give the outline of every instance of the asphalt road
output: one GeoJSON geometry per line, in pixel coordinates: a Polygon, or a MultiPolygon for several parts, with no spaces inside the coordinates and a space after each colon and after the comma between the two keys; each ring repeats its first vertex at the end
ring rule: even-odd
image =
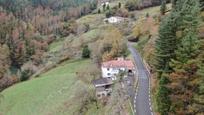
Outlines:
{"type": "Polygon", "coordinates": [[[153,115],[151,105],[150,91],[149,80],[149,74],[143,63],[142,59],[140,55],[137,51],[131,44],[132,43],[128,43],[128,48],[133,56],[135,62],[137,67],[136,67],[138,74],[138,88],[135,93],[134,103],[133,101],[135,115],[153,115]]]}

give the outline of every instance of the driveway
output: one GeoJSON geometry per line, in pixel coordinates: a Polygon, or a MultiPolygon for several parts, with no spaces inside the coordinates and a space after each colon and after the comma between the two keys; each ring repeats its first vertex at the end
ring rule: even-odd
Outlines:
{"type": "Polygon", "coordinates": [[[133,57],[137,67],[136,67],[138,74],[138,88],[135,94],[134,103],[133,101],[135,115],[153,115],[152,109],[151,106],[150,89],[149,84],[149,74],[143,63],[142,59],[140,55],[137,51],[131,44],[132,43],[128,43],[128,48],[130,51],[133,57]]]}

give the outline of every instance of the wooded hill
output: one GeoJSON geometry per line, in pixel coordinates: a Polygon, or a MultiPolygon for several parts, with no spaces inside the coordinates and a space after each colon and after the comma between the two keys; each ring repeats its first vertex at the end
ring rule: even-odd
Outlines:
{"type": "MultiPolygon", "coordinates": [[[[57,37],[64,37],[70,34],[76,34],[77,29],[77,25],[74,19],[82,16],[92,12],[97,6],[97,2],[90,2],[93,0],[0,0],[0,53],[0,91],[16,82],[26,80],[29,76],[35,72],[35,68],[41,67],[43,63],[47,63],[43,60],[45,59],[43,54],[48,51],[48,45],[54,41],[57,37]],[[27,62],[31,62],[31,65],[26,67],[25,66],[27,62]],[[33,69],[27,69],[31,67],[33,69]]],[[[84,27],[88,28],[88,24],[84,27]]]]}
{"type": "Polygon", "coordinates": [[[45,8],[48,7],[54,10],[57,10],[66,9],[70,7],[74,7],[84,4],[88,2],[92,2],[94,0],[0,0],[0,5],[4,8],[10,11],[15,12],[19,12],[17,11],[22,10],[29,6],[31,6],[36,7],[41,6],[45,8]]]}

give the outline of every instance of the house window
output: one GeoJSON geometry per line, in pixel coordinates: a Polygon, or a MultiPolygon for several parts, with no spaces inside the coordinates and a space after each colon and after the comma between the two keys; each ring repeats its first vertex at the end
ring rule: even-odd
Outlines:
{"type": "Polygon", "coordinates": [[[108,72],[110,69],[111,68],[107,68],[108,72]]]}
{"type": "Polygon", "coordinates": [[[132,70],[128,70],[128,73],[133,73],[132,70]]]}
{"type": "Polygon", "coordinates": [[[110,73],[107,73],[108,76],[110,76],[110,73]]]}

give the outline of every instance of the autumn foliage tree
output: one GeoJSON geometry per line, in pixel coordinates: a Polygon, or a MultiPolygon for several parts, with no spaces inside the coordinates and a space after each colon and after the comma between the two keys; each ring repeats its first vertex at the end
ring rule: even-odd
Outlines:
{"type": "MultiPolygon", "coordinates": [[[[201,92],[200,87],[203,82],[198,82],[204,75],[202,70],[203,62],[201,50],[201,39],[198,38],[198,33],[197,31],[199,26],[200,20],[200,6],[199,1],[185,0],[177,0],[174,5],[173,9],[169,17],[174,16],[174,21],[173,25],[165,27],[165,23],[161,23],[161,27],[164,26],[164,28],[159,32],[160,36],[156,43],[156,56],[157,62],[156,68],[162,72],[161,76],[159,80],[161,82],[163,78],[163,74],[167,74],[168,78],[170,82],[164,85],[159,83],[159,87],[158,92],[156,97],[161,96],[162,98],[157,98],[158,110],[161,114],[177,114],[182,115],[199,114],[203,114],[203,111],[200,109],[203,109],[203,103],[197,98],[200,96],[199,91],[201,92]],[[171,106],[167,106],[163,103],[167,101],[167,100],[171,101],[171,106]],[[167,87],[171,92],[168,94],[163,92],[167,87]],[[164,41],[169,39],[171,36],[173,41],[174,38],[174,42],[166,41],[165,43],[164,41]],[[166,31],[169,27],[175,27],[174,29],[166,31]],[[166,100],[161,100],[164,97],[171,97],[166,100]],[[161,40],[163,35],[165,35],[165,39],[161,40]],[[162,51],[162,46],[166,46],[163,49],[162,51]],[[165,71],[169,69],[171,71],[165,71]],[[172,51],[171,52],[166,51],[172,51]]],[[[170,18],[167,20],[169,21],[172,19],[170,18]]],[[[169,24],[171,23],[166,23],[169,24]]]]}
{"type": "Polygon", "coordinates": [[[195,92],[198,87],[198,83],[194,81],[198,79],[197,71],[199,70],[199,64],[200,62],[198,56],[201,52],[200,47],[200,41],[198,37],[196,36],[198,35],[197,30],[199,22],[199,14],[200,10],[199,1],[195,2],[196,1],[187,0],[183,1],[181,0],[180,2],[184,3],[181,12],[183,14],[181,20],[182,18],[182,25],[183,32],[180,44],[176,52],[176,58],[172,60],[171,66],[174,68],[174,72],[171,75],[172,84],[176,84],[172,86],[173,91],[176,88],[177,92],[176,96],[172,99],[174,103],[176,113],[179,114],[195,114],[196,111],[192,107],[194,103],[193,99],[194,95],[195,92]]]}
{"type": "Polygon", "coordinates": [[[115,57],[124,56],[124,55],[126,52],[126,45],[122,36],[120,32],[117,28],[112,27],[108,27],[107,30],[108,31],[110,32],[106,32],[103,39],[103,48],[102,50],[103,54],[102,58],[104,62],[105,61],[115,58],[115,57]]]}
{"type": "Polygon", "coordinates": [[[5,44],[4,45],[0,45],[0,79],[4,77],[5,73],[9,70],[10,64],[11,62],[9,61],[11,61],[9,57],[10,55],[9,47],[5,44]]]}

